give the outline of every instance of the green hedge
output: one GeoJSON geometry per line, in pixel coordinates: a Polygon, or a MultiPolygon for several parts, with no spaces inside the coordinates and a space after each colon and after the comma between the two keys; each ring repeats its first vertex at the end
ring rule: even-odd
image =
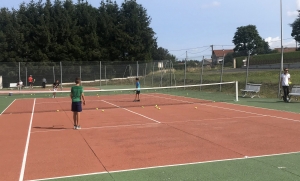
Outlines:
{"type": "MultiPolygon", "coordinates": [[[[269,64],[273,64],[280,63],[281,61],[281,53],[274,53],[274,54],[256,55],[250,57],[250,65],[258,65],[269,64]]],[[[300,62],[300,51],[295,51],[297,52],[290,52],[284,53],[283,58],[284,56],[284,62],[287,63],[293,63],[300,62]]],[[[243,63],[243,60],[247,59],[247,56],[242,56],[244,57],[237,57],[236,60],[237,66],[238,68],[242,67],[243,63]]]]}

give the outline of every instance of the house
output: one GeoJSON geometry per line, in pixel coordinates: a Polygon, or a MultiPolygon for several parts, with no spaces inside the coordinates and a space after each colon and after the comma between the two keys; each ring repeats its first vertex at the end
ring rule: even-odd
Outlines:
{"type": "MultiPolygon", "coordinates": [[[[297,48],[295,47],[284,47],[283,50],[283,52],[293,52],[297,51],[297,48]]],[[[280,54],[281,52],[281,48],[275,48],[275,50],[277,50],[280,54]]]]}
{"type": "Polygon", "coordinates": [[[223,59],[223,57],[227,55],[228,53],[232,53],[235,51],[231,49],[226,49],[228,50],[213,50],[212,55],[212,62],[214,65],[222,63],[223,59]]]}

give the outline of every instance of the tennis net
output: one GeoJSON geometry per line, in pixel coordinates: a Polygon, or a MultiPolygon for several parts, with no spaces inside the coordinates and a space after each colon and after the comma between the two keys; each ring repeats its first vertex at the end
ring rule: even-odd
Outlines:
{"type": "MultiPolygon", "coordinates": [[[[220,102],[229,102],[238,101],[238,82],[225,82],[223,83],[202,84],[194,85],[159,87],[149,87],[140,88],[140,101],[134,101],[136,92],[136,88],[118,89],[108,89],[88,90],[84,90],[84,93],[87,105],[83,106],[83,110],[93,110],[140,107],[172,105],[194,104],[220,102]],[[222,92],[220,91],[220,87],[222,87],[222,92]]],[[[49,90],[40,90],[36,91],[32,90],[22,90],[0,91],[0,99],[7,102],[7,107],[2,114],[31,113],[33,104],[35,105],[34,113],[43,112],[71,111],[70,88],[56,91],[56,98],[53,98],[53,91],[49,90]],[[13,104],[10,103],[14,100],[13,104]]]]}

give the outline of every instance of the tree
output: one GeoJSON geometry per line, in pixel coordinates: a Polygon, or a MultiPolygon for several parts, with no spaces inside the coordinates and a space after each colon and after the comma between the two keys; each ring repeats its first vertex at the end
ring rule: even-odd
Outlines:
{"type": "Polygon", "coordinates": [[[300,10],[298,11],[299,13],[298,17],[290,26],[292,27],[292,31],[291,35],[299,44],[300,40],[300,10]]]}
{"type": "Polygon", "coordinates": [[[123,2],[120,9],[120,21],[121,29],[122,33],[120,39],[123,46],[121,47],[123,51],[123,55],[126,54],[126,60],[134,61],[139,60],[151,60],[151,50],[156,40],[154,37],[155,33],[151,27],[150,28],[151,18],[147,15],[147,11],[141,5],[136,3],[136,0],[128,0],[123,2]]]}
{"type": "Polygon", "coordinates": [[[261,38],[256,28],[256,26],[252,25],[247,25],[249,26],[244,26],[238,27],[236,32],[233,38],[233,42],[235,45],[234,51],[246,55],[250,51],[251,54],[263,54],[270,53],[270,48],[268,42],[265,42],[262,37],[261,38]]]}

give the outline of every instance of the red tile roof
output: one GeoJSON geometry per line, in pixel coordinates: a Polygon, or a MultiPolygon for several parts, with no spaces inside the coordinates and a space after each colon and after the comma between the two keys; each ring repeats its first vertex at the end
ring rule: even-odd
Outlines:
{"type": "Polygon", "coordinates": [[[215,55],[215,56],[219,57],[223,57],[225,52],[225,55],[229,53],[233,53],[234,51],[235,50],[228,49],[226,50],[222,51],[224,50],[213,50],[213,52],[215,55]]]}

